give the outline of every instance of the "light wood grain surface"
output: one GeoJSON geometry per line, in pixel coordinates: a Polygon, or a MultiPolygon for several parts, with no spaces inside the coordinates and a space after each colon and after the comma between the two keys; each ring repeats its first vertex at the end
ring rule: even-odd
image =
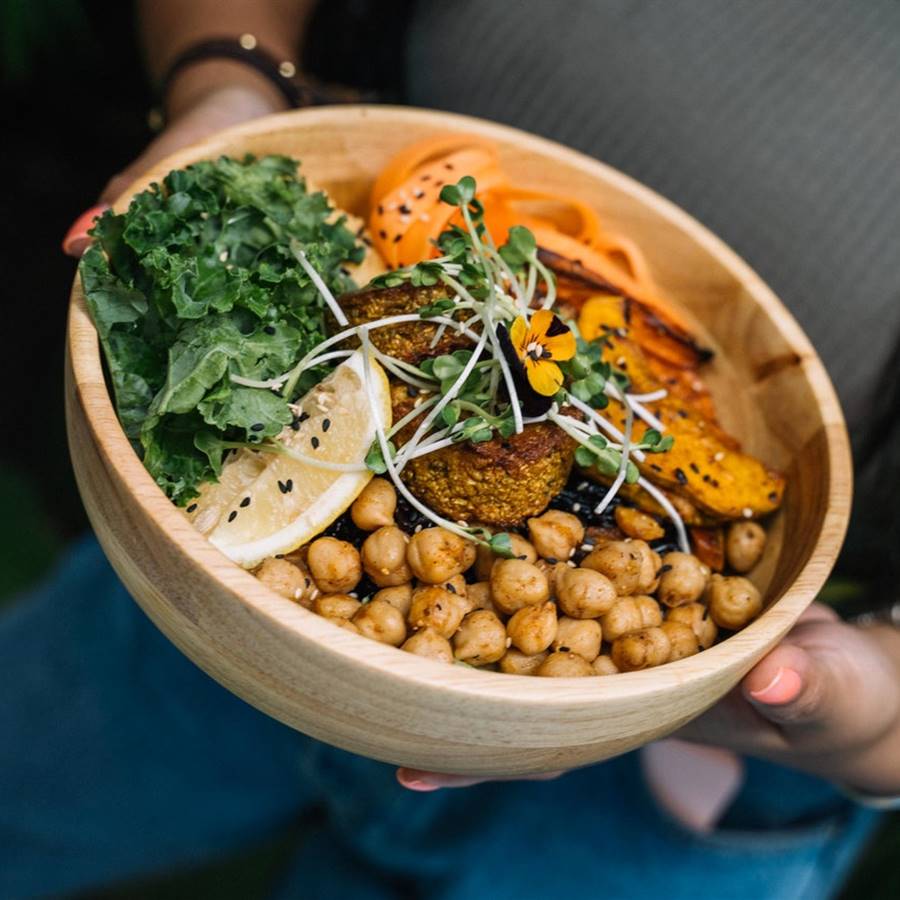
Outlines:
{"type": "Polygon", "coordinates": [[[773,521],[765,557],[753,576],[769,600],[768,610],[745,630],[699,655],[652,670],[600,678],[546,679],[503,675],[433,662],[349,633],[269,591],[213,548],[166,498],[145,471],[118,424],[104,380],[97,339],[77,279],[71,297],[66,374],[66,399],[71,456],[82,497],[100,542],[129,591],[158,627],[206,672],[254,706],[313,737],[389,762],[433,770],[485,775],[536,772],[589,764],[669,733],[723,696],[785,633],[818,592],[831,569],[845,534],[851,496],[851,466],[845,426],[835,392],[811,345],[793,318],[755,273],[711,233],[666,200],[607,166],[550,142],[504,127],[456,115],[387,107],[339,107],[286,113],[226,131],[169,158],[132,186],[119,204],[170,170],[207,157],[278,152],[301,158],[303,172],[351,212],[363,213],[374,176],[396,150],[428,134],[468,131],[488,136],[500,145],[503,166],[517,182],[577,195],[597,208],[605,221],[642,244],[659,284],[686,309],[719,352],[707,375],[725,424],[750,450],[789,473],[784,508],[773,521]]]}

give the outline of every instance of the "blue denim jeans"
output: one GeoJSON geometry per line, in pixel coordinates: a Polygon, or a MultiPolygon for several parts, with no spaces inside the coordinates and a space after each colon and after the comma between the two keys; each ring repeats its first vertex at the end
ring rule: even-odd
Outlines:
{"type": "Polygon", "coordinates": [[[772,766],[749,762],[747,783],[718,832],[706,838],[689,833],[661,813],[644,786],[634,754],[572,773],[554,782],[493,783],[463,790],[418,794],[400,788],[391,767],[328,747],[277,723],[231,695],[190,663],[153,627],[127,595],[92,539],[75,546],[47,584],[15,604],[0,622],[0,654],[4,675],[0,701],[0,899],[58,895],[210,860],[308,815],[318,824],[305,836],[273,897],[309,900],[399,898],[523,900],[569,894],[618,900],[724,898],[823,900],[837,887],[877,819],[873,813],[853,807],[822,782],[772,766]]]}

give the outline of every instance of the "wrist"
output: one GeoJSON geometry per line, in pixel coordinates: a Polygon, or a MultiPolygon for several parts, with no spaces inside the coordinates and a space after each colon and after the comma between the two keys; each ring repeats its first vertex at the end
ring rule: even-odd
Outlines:
{"type": "Polygon", "coordinates": [[[281,91],[266,77],[252,68],[240,62],[226,59],[210,59],[196,62],[175,75],[169,84],[163,101],[164,111],[168,121],[179,119],[216,96],[227,94],[232,102],[239,103],[242,111],[246,113],[242,118],[251,118],[288,109],[289,105],[281,91]]]}

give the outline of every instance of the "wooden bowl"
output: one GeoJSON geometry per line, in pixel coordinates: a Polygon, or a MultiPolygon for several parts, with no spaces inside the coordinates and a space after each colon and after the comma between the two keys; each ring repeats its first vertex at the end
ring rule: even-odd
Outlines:
{"type": "Polygon", "coordinates": [[[302,159],[302,171],[350,211],[363,213],[374,176],[396,151],[426,134],[472,131],[498,143],[504,167],[517,182],[577,195],[597,208],[605,221],[643,246],[659,284],[701,323],[705,338],[720,350],[707,375],[725,424],[750,450],[789,474],[784,507],[772,522],[766,555],[752,577],[770,601],[766,612],[746,629],[699,655],[652,670],[601,678],[547,679],[511,676],[433,662],[346,632],[268,590],[209,544],[168,500],[145,471],[119,425],[105,384],[97,338],[77,278],[71,294],[66,388],[69,440],[75,473],[90,520],[111,563],[133,596],[159,628],[206,672],[252,705],[313,737],[383,761],[432,770],[483,775],[539,772],[591,764],[668,734],[721,698],[790,628],[827,578],[844,536],[851,498],[851,463],[842,412],[824,368],[796,322],[758,276],[714,235],[666,200],[608,166],[553,143],[513,129],[470,118],[429,111],[382,107],[339,107],[285,113],[222,132],[165,160],[132,186],[117,206],[175,167],[222,155],[282,153],[302,159]]]}

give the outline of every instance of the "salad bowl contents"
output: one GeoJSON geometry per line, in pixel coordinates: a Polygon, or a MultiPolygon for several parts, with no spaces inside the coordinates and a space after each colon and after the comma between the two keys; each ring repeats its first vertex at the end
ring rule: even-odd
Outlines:
{"type": "Polygon", "coordinates": [[[696,223],[622,176],[559,147],[498,126],[434,113],[360,108],[291,114],[234,130],[177,157],[98,221],[73,294],[69,412],[73,459],[89,512],[110,558],[140,603],[185,652],[254,704],[313,735],[394,762],[456,772],[523,772],[591,762],[666,733],[714,702],[790,627],[826,575],[844,532],[848,494],[846,436],[833,392],[803,334],[755,276],[696,223]],[[95,335],[99,335],[117,416],[104,380],[95,335]]]}

